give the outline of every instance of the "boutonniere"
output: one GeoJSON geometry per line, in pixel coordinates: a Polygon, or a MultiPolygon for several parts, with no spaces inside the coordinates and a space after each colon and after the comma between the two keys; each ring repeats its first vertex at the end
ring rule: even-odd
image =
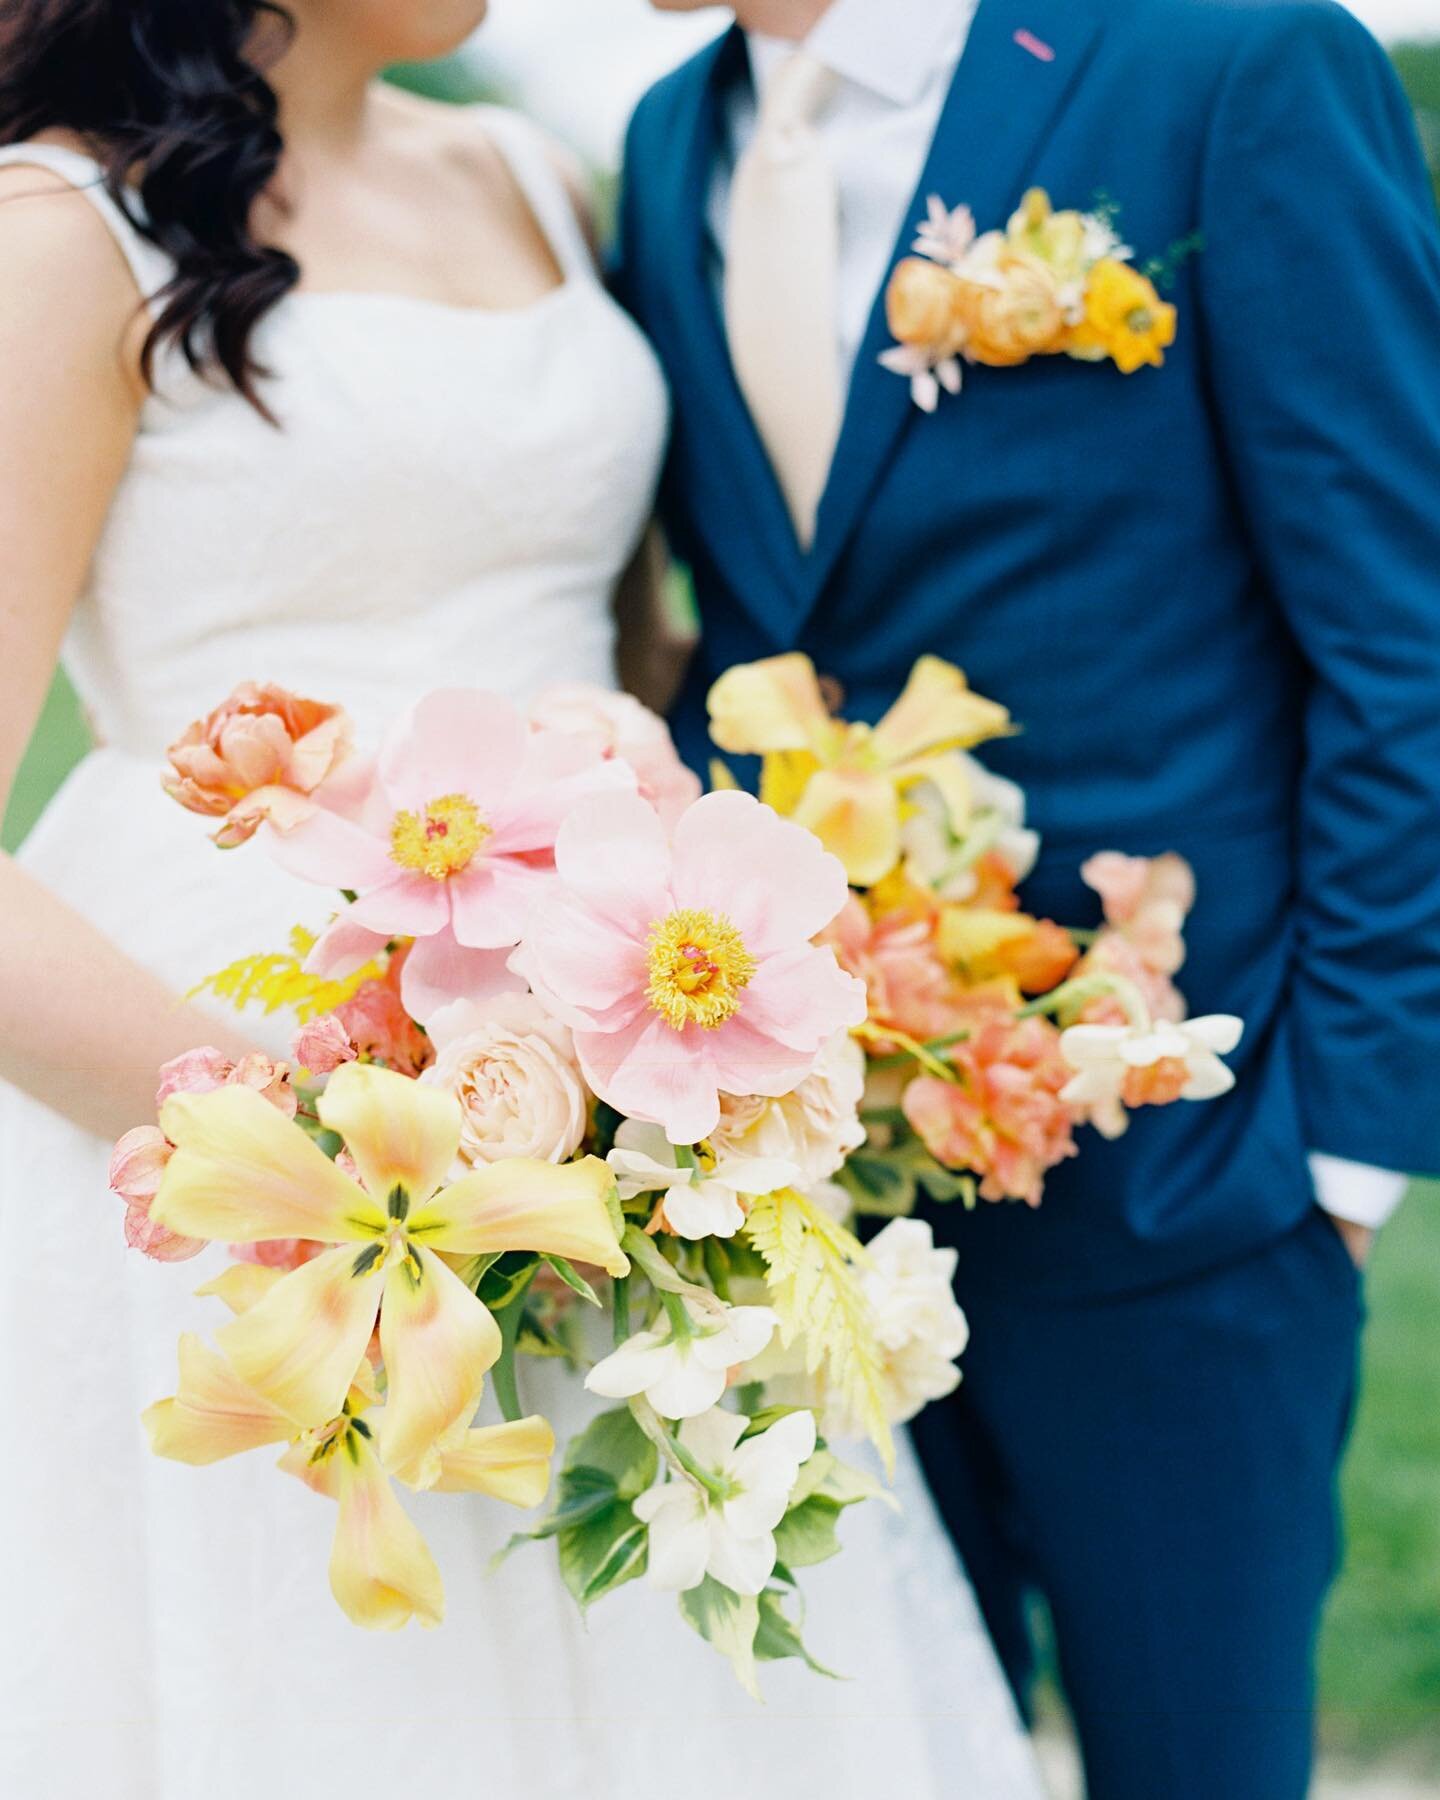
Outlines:
{"type": "Polygon", "coordinates": [[[964,206],[951,211],[934,196],[910,256],[895,268],[886,295],[887,318],[898,343],[880,358],[886,368],[909,379],[916,405],[934,412],[941,390],[958,395],[965,361],[999,367],[1018,366],[1034,356],[1064,354],[1084,361],[1112,361],[1125,374],[1163,363],[1163,351],[1175,341],[1177,308],[1162,300],[1151,278],[1131,265],[1132,250],[1121,242],[1108,217],[1098,212],[1054,211],[1044,189],[1031,189],[1005,228],[977,235],[973,214],[964,206]]]}

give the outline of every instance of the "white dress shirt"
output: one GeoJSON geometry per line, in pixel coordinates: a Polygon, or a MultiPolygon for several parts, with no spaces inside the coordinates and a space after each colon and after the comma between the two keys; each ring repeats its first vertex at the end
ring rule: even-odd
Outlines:
{"type": "MultiPolygon", "coordinates": [[[[841,78],[836,94],[816,124],[836,169],[840,195],[840,229],[836,334],[843,381],[848,386],[873,307],[915,195],[946,100],[967,41],[979,0],[835,0],[804,41],[806,50],[841,78]]],[[[737,159],[752,139],[758,119],[758,97],[781,62],[798,47],[794,43],[751,33],[747,39],[754,86],[737,82],[729,100],[726,152],[719,157],[708,204],[717,296],[722,284],[732,174],[737,159]]],[[[1319,1153],[1310,1159],[1319,1204],[1335,1217],[1375,1229],[1384,1224],[1404,1197],[1405,1176],[1319,1153]]],[[[948,206],[964,203],[964,193],[943,193],[948,206]]],[[[1004,221],[979,221],[983,230],[1004,221]]]]}

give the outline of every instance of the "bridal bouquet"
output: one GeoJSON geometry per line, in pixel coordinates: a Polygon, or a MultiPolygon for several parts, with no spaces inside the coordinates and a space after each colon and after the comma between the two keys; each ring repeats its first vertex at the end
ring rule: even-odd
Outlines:
{"type": "Polygon", "coordinates": [[[910,1212],[920,1189],[937,1199],[1039,1201],[1045,1172],[1071,1153],[1080,1123],[1117,1132],[1134,1106],[1222,1092],[1239,1021],[1186,1020],[1172,982],[1191,885],[1183,863],[1098,856],[1087,868],[1109,922],[1087,937],[1022,913],[1015,891],[1036,851],[1017,790],[987,775],[967,750],[1009,725],[950,665],[923,659],[895,709],[874,730],[831,718],[806,659],[790,656],[728,673],[711,699],[717,746],[765,757],[762,800],[737,790],[722,767],[710,794],[680,765],[663,724],[632,700],[576,687],[551,691],[526,718],[498,696],[455,689],[430,694],[392,727],[375,756],[359,755],[343,713],[272,687],[245,685],[172,746],[166,788],[231,850],[253,840],[297,879],[340,896],[329,922],[201,983],[236,1006],[294,1013],[292,1061],[198,1049],[161,1070],[157,1121],[122,1138],[110,1169],[134,1247],[169,1262],[228,1245],[201,1290],[229,1313],[213,1344],[182,1338],[177,1391],[144,1416],[156,1453],[195,1465],[274,1445],[283,1470],[337,1504],[330,1586],[348,1616],[371,1629],[441,1621],[442,1577],[394,1485],[538,1507],[550,1491],[555,1432],[523,1403],[526,1359],[550,1358],[596,1399],[589,1419],[563,1448],[549,1512],[511,1542],[554,1541],[563,1582],[583,1609],[638,1577],[666,1591],[754,1692],[758,1662],[801,1656],[798,1573],[838,1552],[841,1514],[883,1490],[831,1446],[864,1435],[889,1463],[892,1428],[956,1386],[967,1327],[950,1291],[955,1259],[910,1212]],[[866,1245],[854,1229],[859,1212],[891,1215],[866,1245]],[[500,1418],[477,1423],[487,1376],[500,1418]]]}

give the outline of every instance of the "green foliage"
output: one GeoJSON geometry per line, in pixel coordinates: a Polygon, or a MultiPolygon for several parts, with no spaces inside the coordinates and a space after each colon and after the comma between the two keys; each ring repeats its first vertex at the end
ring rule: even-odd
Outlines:
{"type": "Polygon", "coordinates": [[[497,1564],[523,1543],[555,1538],[562,1580],[582,1610],[645,1572],[648,1531],[634,1515],[631,1502],[653,1484],[658,1472],[658,1453],[625,1406],[598,1415],[569,1445],[550,1512],[537,1528],[514,1536],[496,1558],[497,1564]]]}
{"type": "Polygon", "coordinates": [[[1365,1341],[1362,1397],[1343,1483],[1348,1542],[1344,1569],[1333,1598],[1320,1647],[1322,1739],[1330,1747],[1363,1760],[1404,1747],[1435,1776],[1440,1776],[1440,1403],[1440,1184],[1421,1184],[1379,1239],[1367,1281],[1369,1316],[1365,1341]]]}
{"type": "Polygon", "coordinates": [[[752,1698],[761,1700],[756,1674],[756,1639],[760,1623],[759,1603],[754,1596],[738,1596],[708,1575],[700,1585],[679,1595],[680,1614],[694,1630],[729,1660],[741,1685],[752,1698]]]}
{"type": "Polygon", "coordinates": [[[1438,201],[1440,201],[1440,41],[1403,43],[1393,47],[1392,56],[1397,70],[1415,109],[1421,141],[1430,167],[1438,201]]]}

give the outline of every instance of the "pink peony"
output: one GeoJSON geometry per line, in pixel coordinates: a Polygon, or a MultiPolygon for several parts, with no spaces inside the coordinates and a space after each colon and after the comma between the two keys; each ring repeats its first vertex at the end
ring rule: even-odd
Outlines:
{"type": "Polygon", "coordinates": [[[531,723],[542,729],[594,737],[604,746],[604,754],[628,764],[637,778],[640,794],[655,807],[668,829],[685,809],[703,792],[700,780],[680,759],[665,721],[630,695],[579,683],[558,685],[542,694],[530,711],[531,723]]]}
{"type": "Polygon", "coordinates": [[[980,1195],[987,1200],[1017,1199],[1039,1206],[1047,1171],[1077,1152],[1073,1139],[1074,1113],[1059,1096],[1073,1074],[1061,1053],[1057,1030],[1042,1018],[1015,1021],[998,1015],[978,1024],[972,1036],[946,1052],[959,1078],[954,1082],[927,1075],[910,1082],[902,1103],[908,1121],[938,1161],[951,1169],[971,1171],[980,1177],[980,1195]]]}
{"type": "Polygon", "coordinates": [[[673,1143],[691,1144],[709,1135],[720,1119],[720,1094],[785,1096],[809,1074],[832,1036],[865,1020],[865,987],[838,967],[833,952],[810,941],[840,913],[848,892],[843,866],[810,834],[743,793],[721,792],[699,799],[682,814],[670,843],[656,811],[637,796],[606,796],[571,817],[555,845],[560,888],[538,909],[514,965],[553,1013],[572,1026],[581,1067],[593,1091],[631,1118],[662,1124],[673,1143]]]}
{"type": "Polygon", "coordinates": [[[338,1017],[332,1014],[304,1023],[294,1036],[292,1052],[298,1065],[314,1076],[325,1077],[346,1062],[356,1060],[357,1052],[344,1025],[338,1017]]]}
{"type": "Polygon", "coordinates": [[[397,935],[418,940],[406,979],[418,992],[412,1012],[423,1018],[437,1003],[469,996],[477,982],[502,974],[506,958],[495,955],[518,944],[530,911],[553,880],[555,837],[564,819],[578,805],[602,793],[634,789],[634,773],[591,737],[531,729],[507,700],[480,691],[453,689],[429,694],[395,725],[375,766],[346,771],[318,795],[320,809],[293,829],[271,835],[271,849],[283,866],[302,879],[357,894],[311,957],[311,967],[328,971],[356,965],[397,935]]]}
{"type": "Polygon", "coordinates": [[[221,847],[232,848],[248,840],[266,819],[287,830],[314,810],[309,796],[335,772],[351,751],[350,721],[340,709],[301,698],[278,686],[244,683],[208,717],[192,724],[168,751],[171,768],[164,778],[165,790],[188,811],[224,820],[214,838],[221,847]]]}

